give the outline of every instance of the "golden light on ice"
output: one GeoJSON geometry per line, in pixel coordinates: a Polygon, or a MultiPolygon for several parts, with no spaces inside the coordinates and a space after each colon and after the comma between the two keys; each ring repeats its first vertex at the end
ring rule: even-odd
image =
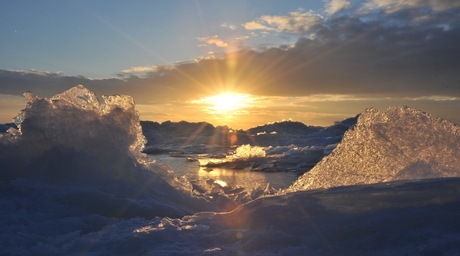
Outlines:
{"type": "Polygon", "coordinates": [[[209,112],[213,114],[222,114],[227,115],[239,113],[245,108],[249,107],[251,104],[253,99],[252,99],[251,95],[247,94],[226,92],[220,94],[203,98],[193,102],[200,104],[204,104],[209,112]]]}

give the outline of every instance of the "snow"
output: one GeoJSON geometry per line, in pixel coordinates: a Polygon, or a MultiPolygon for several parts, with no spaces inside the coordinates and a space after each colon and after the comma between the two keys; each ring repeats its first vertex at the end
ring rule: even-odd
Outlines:
{"type": "MultiPolygon", "coordinates": [[[[288,191],[274,192],[268,187],[252,191],[219,185],[194,183],[174,175],[167,165],[158,164],[140,152],[145,142],[133,99],[128,96],[103,97],[102,104],[94,94],[80,85],[47,100],[27,92],[28,104],[15,120],[19,130],[0,134],[0,254],[7,255],[460,255],[460,179],[458,175],[458,126],[413,109],[401,107],[389,109],[386,113],[371,109],[361,114],[355,128],[347,132],[340,144],[313,169],[300,178],[288,191]]],[[[323,152],[326,145],[335,143],[326,141],[319,145],[280,145],[264,149],[267,158],[276,155],[293,165],[301,165],[306,151],[323,152]]],[[[251,150],[261,153],[260,148],[247,147],[251,150]]]]}
{"type": "Polygon", "coordinates": [[[460,241],[458,214],[460,207],[460,179],[445,179],[408,183],[389,183],[338,188],[326,190],[303,191],[279,196],[265,197],[240,206],[236,210],[226,213],[204,212],[181,218],[158,217],[151,220],[140,218],[112,219],[96,215],[69,216],[48,220],[20,212],[13,217],[1,220],[6,228],[1,238],[3,250],[15,254],[32,253],[46,253],[50,255],[75,255],[80,253],[94,255],[214,255],[235,255],[239,254],[254,255],[455,255],[460,252],[460,241]]]}

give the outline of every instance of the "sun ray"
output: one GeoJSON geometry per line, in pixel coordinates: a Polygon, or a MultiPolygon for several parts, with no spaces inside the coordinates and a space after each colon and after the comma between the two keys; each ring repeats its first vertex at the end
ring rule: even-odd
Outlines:
{"type": "Polygon", "coordinates": [[[231,115],[240,113],[244,111],[244,109],[250,106],[253,100],[253,98],[248,94],[236,93],[227,92],[212,96],[210,96],[192,102],[203,105],[208,113],[220,115],[225,115],[229,116],[231,115]]]}

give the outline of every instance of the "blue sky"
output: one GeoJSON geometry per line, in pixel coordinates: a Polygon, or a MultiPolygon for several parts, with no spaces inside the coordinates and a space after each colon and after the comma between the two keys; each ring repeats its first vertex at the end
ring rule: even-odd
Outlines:
{"type": "MultiPolygon", "coordinates": [[[[223,40],[250,35],[250,31],[243,29],[242,24],[264,15],[281,15],[303,8],[307,10],[314,9],[321,12],[325,5],[320,1],[188,1],[9,1],[2,3],[3,7],[0,11],[0,28],[3,38],[0,42],[1,52],[0,69],[31,69],[54,72],[61,72],[66,75],[81,75],[94,78],[105,78],[132,67],[155,65],[167,65],[182,61],[192,60],[200,56],[207,56],[208,52],[220,50],[217,46],[204,47],[199,39],[217,35],[223,40]]],[[[244,40],[241,44],[248,44],[255,48],[259,44],[277,45],[284,42],[294,43],[296,38],[282,39],[277,36],[268,36],[268,38],[253,38],[244,40]]]]}
{"type": "Polygon", "coordinates": [[[134,98],[142,119],[162,122],[167,120],[207,121],[217,125],[226,124],[235,128],[246,128],[269,122],[291,119],[317,125],[328,125],[361,112],[368,107],[383,109],[390,106],[407,105],[460,124],[460,117],[457,110],[460,106],[460,44],[460,2],[448,0],[385,0],[263,1],[198,1],[4,1],[0,11],[0,122],[9,122],[26,103],[21,93],[31,91],[41,97],[50,97],[80,83],[98,95],[127,94],[134,98]],[[222,99],[232,100],[231,107],[220,108],[222,99]],[[226,97],[214,97],[225,92],[226,97]]]}

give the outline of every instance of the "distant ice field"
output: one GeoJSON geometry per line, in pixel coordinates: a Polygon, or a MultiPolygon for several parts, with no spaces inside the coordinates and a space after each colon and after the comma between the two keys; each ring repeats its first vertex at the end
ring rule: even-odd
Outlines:
{"type": "MultiPolygon", "coordinates": [[[[341,142],[312,169],[301,176],[286,188],[287,181],[276,183],[280,176],[292,173],[261,173],[242,170],[224,170],[219,167],[203,170],[194,162],[186,162],[184,158],[173,159],[168,156],[156,155],[155,160],[141,152],[146,142],[133,99],[128,96],[103,96],[101,102],[91,91],[79,85],[46,100],[26,92],[27,107],[15,119],[18,129],[9,126],[0,136],[0,255],[460,255],[460,126],[408,107],[393,107],[384,112],[369,108],[360,115],[355,126],[346,132],[341,142]],[[263,184],[283,184],[278,190],[263,184]]],[[[284,166],[309,167],[305,157],[318,152],[315,147],[286,147],[270,148],[284,166]]],[[[248,146],[242,157],[249,160],[254,154],[259,169],[273,170],[280,166],[264,161],[266,151],[248,146]]]]}
{"type": "MultiPolygon", "coordinates": [[[[176,157],[172,157],[168,154],[162,154],[160,155],[147,155],[156,160],[157,164],[168,164],[177,176],[185,176],[189,181],[206,180],[204,181],[212,179],[225,182],[228,186],[235,187],[242,187],[250,190],[260,186],[266,186],[267,184],[276,189],[285,189],[291,185],[299,176],[299,175],[293,172],[252,172],[247,169],[238,170],[225,168],[213,168],[209,170],[205,167],[200,167],[200,161],[187,162],[185,158],[176,157]]],[[[201,159],[204,164],[207,161],[211,161],[214,159],[201,159]]]]}

